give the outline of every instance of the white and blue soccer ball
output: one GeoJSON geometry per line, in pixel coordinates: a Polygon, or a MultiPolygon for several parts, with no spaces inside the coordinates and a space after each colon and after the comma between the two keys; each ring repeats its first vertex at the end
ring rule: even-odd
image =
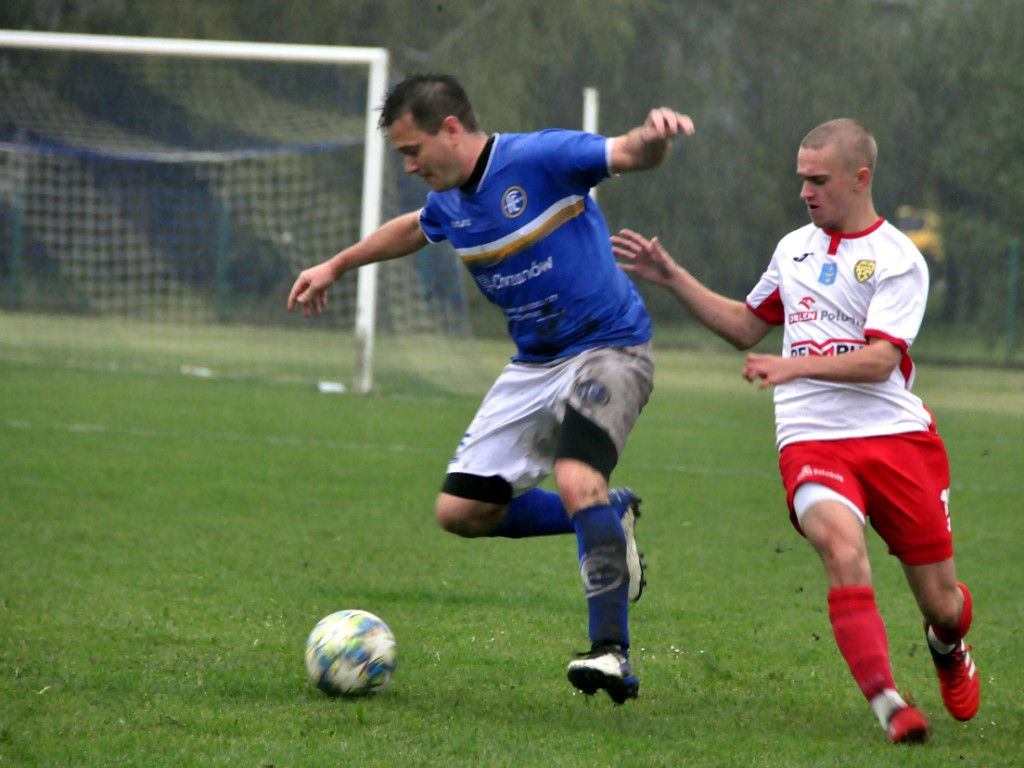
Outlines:
{"type": "Polygon", "coordinates": [[[334,612],[320,620],[313,629],[307,641],[305,653],[306,666],[312,681],[324,692],[333,696],[358,696],[381,690],[390,683],[396,670],[397,658],[396,642],[392,632],[382,619],[367,611],[351,609],[334,612]]]}

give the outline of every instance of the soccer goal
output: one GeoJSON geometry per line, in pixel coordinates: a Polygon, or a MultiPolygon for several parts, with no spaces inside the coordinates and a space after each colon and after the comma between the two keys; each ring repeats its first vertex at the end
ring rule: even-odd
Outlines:
{"type": "MultiPolygon", "coordinates": [[[[363,394],[375,387],[378,329],[400,336],[468,334],[466,300],[453,254],[425,252],[412,259],[365,267],[334,285],[324,316],[311,321],[283,309],[296,274],[373,231],[384,217],[402,209],[402,174],[391,171],[375,116],[388,86],[388,52],[379,48],[287,45],[0,31],[0,357],[136,369],[170,369],[198,374],[341,382],[363,394]]],[[[418,364],[403,353],[406,377],[418,364]]]]}

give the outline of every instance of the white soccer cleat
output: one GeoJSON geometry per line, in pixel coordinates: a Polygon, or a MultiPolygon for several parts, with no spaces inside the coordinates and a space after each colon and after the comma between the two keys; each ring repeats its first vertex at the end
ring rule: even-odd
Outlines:
{"type": "Polygon", "coordinates": [[[639,682],[632,672],[626,653],[617,645],[595,644],[585,657],[571,662],[568,667],[567,676],[572,685],[588,696],[595,694],[599,690],[606,690],[615,704],[622,704],[629,699],[634,699],[638,697],[639,682]]]}
{"type": "Polygon", "coordinates": [[[638,549],[635,537],[635,530],[636,522],[640,515],[639,507],[641,500],[629,487],[620,487],[609,491],[609,499],[612,506],[620,511],[621,524],[626,538],[626,556],[629,579],[629,589],[628,598],[633,604],[639,600],[647,583],[645,573],[647,567],[643,554],[638,549]]]}

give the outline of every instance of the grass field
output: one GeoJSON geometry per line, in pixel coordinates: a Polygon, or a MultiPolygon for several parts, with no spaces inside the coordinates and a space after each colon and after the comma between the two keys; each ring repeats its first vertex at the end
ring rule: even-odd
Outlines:
{"type": "Polygon", "coordinates": [[[896,562],[872,539],[878,600],[887,622],[896,681],[931,717],[934,739],[924,747],[890,747],[835,649],[827,617],[821,565],[788,523],[775,462],[770,395],[740,380],[740,355],[660,352],[656,391],[614,479],[641,492],[645,511],[637,535],[650,563],[648,591],[632,611],[633,662],[642,684],[639,700],[617,708],[606,698],[576,695],[565,679],[565,665],[589,644],[574,539],[462,540],[444,533],[432,522],[432,502],[451,452],[478,403],[476,395],[359,397],[322,395],[312,386],[246,379],[208,379],[1,361],[0,369],[0,766],[317,766],[872,766],[1017,766],[1024,730],[1023,567],[1024,373],[924,366],[916,388],[933,410],[949,447],[954,479],[952,502],[960,573],[975,597],[974,654],[982,677],[983,707],[973,722],[958,724],[944,713],[915,608],[896,562]],[[366,608],[383,616],[398,637],[400,663],[394,684],[378,696],[360,700],[328,700],[306,678],[302,655],[306,635],[320,616],[344,607],[366,608]]]}

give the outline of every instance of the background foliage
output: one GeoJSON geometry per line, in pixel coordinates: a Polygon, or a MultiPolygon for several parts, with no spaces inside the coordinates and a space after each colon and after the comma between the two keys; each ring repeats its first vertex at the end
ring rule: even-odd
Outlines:
{"type": "MultiPolygon", "coordinates": [[[[424,70],[449,71],[463,79],[488,130],[504,131],[580,125],[582,88],[595,85],[601,92],[601,131],[609,135],[631,128],[653,105],[668,104],[694,115],[699,132],[662,170],[603,184],[601,197],[611,227],[629,226],[657,235],[706,282],[731,295],[743,296],[763,267],[780,235],[805,221],[794,176],[795,147],[811,126],[844,114],[862,120],[877,134],[881,152],[875,199],[881,214],[890,218],[899,204],[926,206],[940,213],[955,297],[936,310],[934,320],[974,327],[991,343],[1005,330],[1009,294],[1005,276],[1010,242],[1020,237],[1024,190],[1024,131],[1020,130],[1024,98],[1024,3],[1014,0],[780,0],[582,0],[501,2],[473,0],[187,0],[156,4],[142,0],[8,0],[0,6],[0,28],[298,43],[384,46],[393,53],[393,77],[424,70]]],[[[685,321],[683,311],[662,294],[647,296],[658,319],[685,321]]]]}

